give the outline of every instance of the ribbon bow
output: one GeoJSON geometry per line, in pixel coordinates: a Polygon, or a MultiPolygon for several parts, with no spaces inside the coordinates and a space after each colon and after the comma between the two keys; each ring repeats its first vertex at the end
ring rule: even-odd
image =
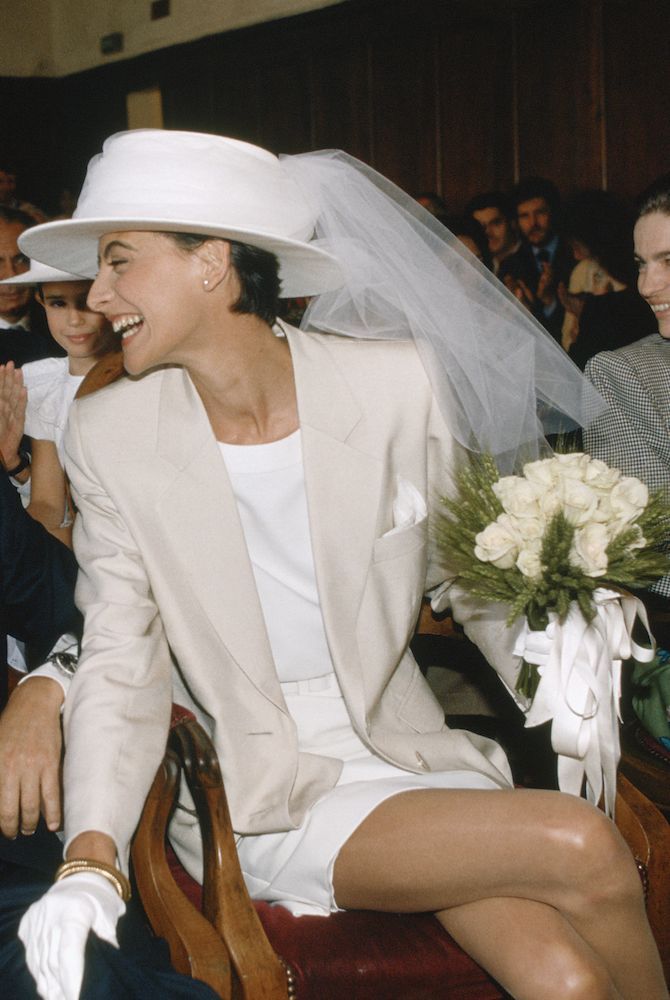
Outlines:
{"type": "MultiPolygon", "coordinates": [[[[586,778],[586,798],[597,805],[603,796],[605,813],[613,817],[616,791],[616,771],[620,756],[619,727],[619,707],[622,661],[633,657],[639,662],[651,662],[656,651],[645,608],[636,597],[599,587],[593,594],[595,617],[587,623],[574,601],[564,622],[559,622],[555,613],[550,613],[547,634],[552,641],[548,656],[538,668],[540,680],[533,702],[527,712],[525,725],[531,728],[552,719],[551,734],[552,747],[558,756],[558,781],[560,790],[580,796],[586,778]],[[647,632],[651,648],[641,646],[632,639],[632,631],[636,618],[640,619],[647,632]]],[[[527,625],[519,638],[525,643],[529,633],[527,625]]]]}

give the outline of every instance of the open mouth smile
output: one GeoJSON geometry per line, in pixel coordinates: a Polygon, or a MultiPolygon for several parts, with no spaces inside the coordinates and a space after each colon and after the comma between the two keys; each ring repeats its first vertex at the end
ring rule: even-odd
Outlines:
{"type": "Polygon", "coordinates": [[[117,318],[112,321],[112,326],[115,333],[121,334],[122,340],[126,340],[139,331],[144,321],[142,316],[138,314],[133,314],[117,318]]]}

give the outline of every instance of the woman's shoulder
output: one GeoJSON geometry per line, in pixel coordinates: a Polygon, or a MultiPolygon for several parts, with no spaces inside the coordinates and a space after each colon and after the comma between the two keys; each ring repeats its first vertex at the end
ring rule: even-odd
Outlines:
{"type": "Polygon", "coordinates": [[[183,369],[176,366],[162,366],[137,376],[130,376],[124,372],[120,377],[85,394],[76,400],[78,408],[93,412],[97,410],[107,410],[111,407],[118,407],[123,406],[135,399],[139,401],[151,399],[158,392],[165,378],[183,379],[183,369]]]}
{"type": "Polygon", "coordinates": [[[667,379],[670,362],[670,342],[655,333],[615,350],[603,351],[596,354],[587,361],[585,371],[588,378],[600,389],[607,383],[613,386],[620,386],[625,393],[630,387],[632,378],[642,383],[652,381],[659,377],[667,379]]]}
{"type": "Polygon", "coordinates": [[[168,382],[183,385],[185,378],[183,370],[176,367],[168,368],[158,368],[136,377],[124,375],[107,385],[74,400],[70,415],[70,424],[77,425],[85,436],[106,441],[125,440],[126,446],[130,427],[135,439],[142,435],[150,423],[155,424],[159,417],[162,387],[168,382]]]}
{"type": "Polygon", "coordinates": [[[377,339],[352,337],[339,334],[307,331],[295,331],[290,342],[297,378],[299,373],[303,385],[310,383],[321,387],[321,392],[329,391],[335,378],[344,384],[363,410],[381,411],[389,408],[395,412],[411,399],[418,410],[422,397],[428,403],[432,396],[429,380],[412,339],[377,339]]]}
{"type": "Polygon", "coordinates": [[[340,365],[349,366],[355,371],[382,371],[389,372],[405,370],[409,377],[413,371],[420,376],[424,370],[412,337],[379,339],[351,336],[335,333],[316,332],[316,331],[298,331],[305,345],[306,350],[316,350],[329,355],[340,365]]]}

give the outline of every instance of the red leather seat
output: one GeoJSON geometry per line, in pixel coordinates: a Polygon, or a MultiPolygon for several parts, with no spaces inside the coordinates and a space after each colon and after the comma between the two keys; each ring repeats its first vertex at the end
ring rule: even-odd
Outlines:
{"type": "MultiPolygon", "coordinates": [[[[294,996],[300,1000],[424,1000],[499,1000],[507,995],[451,938],[431,914],[392,914],[362,911],[339,912],[327,917],[309,916],[295,917],[285,908],[258,902],[253,904],[272,947],[291,968],[294,996]]],[[[168,849],[170,868],[177,884],[198,909],[202,909],[202,888],[185,871],[172,851],[168,849]]]]}

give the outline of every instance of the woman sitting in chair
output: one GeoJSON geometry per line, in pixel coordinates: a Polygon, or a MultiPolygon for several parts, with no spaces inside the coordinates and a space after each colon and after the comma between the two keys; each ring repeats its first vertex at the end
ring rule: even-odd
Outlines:
{"type": "MultiPolygon", "coordinates": [[[[121,333],[127,378],[73,406],[67,440],[68,468],[77,509],[78,599],[86,618],[82,657],[65,707],[66,860],[52,889],[29,910],[21,926],[28,962],[45,996],[76,996],[88,929],[112,939],[122,903],[129,844],[165,744],[172,700],[192,708],[213,737],[224,774],[244,877],[252,895],[312,915],[344,908],[430,912],[515,998],[661,998],[667,995],[634,861],[610,820],[582,800],[555,792],[513,790],[507,760],[496,743],[451,729],[407,649],[424,591],[441,586],[456,615],[512,687],[519,665],[504,619],[463,596],[434,549],[428,523],[467,449],[491,450],[509,468],[517,454],[539,444],[535,399],[580,421],[581,378],[556,345],[441,226],[388,182],[341,153],[278,158],[249,144],[210,135],[146,130],[114,135],[91,164],[75,216],[26,231],[21,248],[32,257],[95,276],[89,301],[121,333]],[[300,331],[275,321],[278,295],[315,296],[300,331]]],[[[170,827],[174,847],[191,874],[201,874],[200,842],[187,799],[170,827]]]]}

